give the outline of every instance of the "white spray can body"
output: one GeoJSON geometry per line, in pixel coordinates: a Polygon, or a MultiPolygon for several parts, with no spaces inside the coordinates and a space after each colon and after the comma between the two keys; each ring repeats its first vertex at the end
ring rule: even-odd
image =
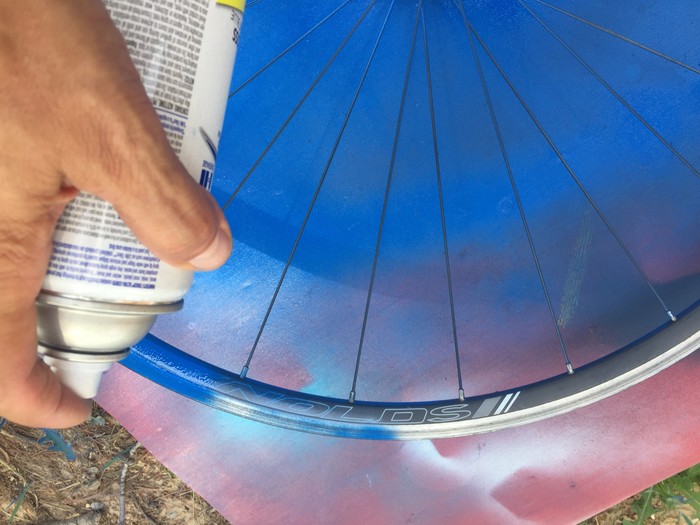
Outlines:
{"type": "MultiPolygon", "coordinates": [[[[92,195],[82,193],[68,205],[58,223],[53,242],[53,252],[40,296],[37,300],[39,353],[65,383],[84,398],[94,397],[102,374],[114,362],[126,356],[129,347],[145,336],[159,314],[178,310],[192,282],[192,273],[163,263],[138,242],[111,205],[92,195]]],[[[103,0],[115,24],[123,35],[147,93],[175,152],[189,173],[204,187],[210,189],[216,160],[216,152],[226,106],[245,0],[103,0]]]]}

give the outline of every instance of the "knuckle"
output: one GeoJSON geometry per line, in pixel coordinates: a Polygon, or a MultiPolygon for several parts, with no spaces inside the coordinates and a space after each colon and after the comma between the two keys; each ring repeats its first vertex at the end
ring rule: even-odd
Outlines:
{"type": "Polygon", "coordinates": [[[80,132],[76,134],[81,137],[78,142],[74,142],[69,146],[71,151],[80,152],[67,159],[71,181],[86,191],[100,196],[116,205],[139,189],[143,180],[142,173],[155,165],[162,164],[162,151],[167,142],[158,143],[163,133],[157,118],[151,114],[153,111],[146,97],[144,101],[132,100],[125,94],[104,97],[106,93],[97,93],[89,89],[82,96],[81,113],[91,115],[87,122],[79,124],[80,132]]]}
{"type": "Polygon", "coordinates": [[[79,156],[72,156],[66,161],[70,164],[67,170],[72,182],[88,192],[97,194],[114,193],[112,188],[120,186],[123,181],[125,170],[125,159],[123,141],[123,132],[118,121],[110,118],[106,111],[98,105],[96,101],[85,102],[85,107],[89,107],[90,120],[79,125],[79,143],[70,145],[70,150],[83,151],[79,156]]]}
{"type": "Polygon", "coordinates": [[[64,116],[67,120],[62,155],[65,170],[69,175],[73,183],[92,193],[108,191],[119,185],[128,174],[129,159],[133,154],[132,136],[134,132],[126,120],[127,109],[115,107],[117,103],[107,90],[99,90],[89,84],[73,93],[69,110],[64,112],[64,116]]]}

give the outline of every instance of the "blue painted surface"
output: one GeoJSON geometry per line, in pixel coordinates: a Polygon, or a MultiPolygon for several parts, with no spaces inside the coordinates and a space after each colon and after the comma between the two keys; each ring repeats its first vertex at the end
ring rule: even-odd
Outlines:
{"type": "MultiPolygon", "coordinates": [[[[696,129],[700,129],[700,75],[540,3],[527,2],[541,23],[517,1],[496,2],[465,2],[465,12],[476,33],[477,55],[558,321],[573,364],[578,367],[646,334],[666,321],[667,315],[567,171],[565,161],[635,258],[672,312],[687,308],[700,293],[700,231],[697,227],[700,198],[700,179],[677,155],[696,168],[700,163],[696,129]],[[675,149],[666,146],[580,62],[588,65],[675,149]],[[580,61],[547,31],[542,21],[580,57],[580,61]]],[[[212,193],[223,205],[255,164],[255,168],[226,211],[237,241],[234,256],[222,271],[198,277],[184,312],[160,320],[154,334],[195,355],[238,373],[244,365],[329,157],[390,4],[378,0],[331,66],[265,155],[260,155],[369,4],[357,1],[345,7],[231,99],[212,193]]],[[[561,373],[563,362],[461,14],[452,1],[424,1],[458,339],[466,392],[473,394],[508,388],[561,373]]],[[[251,378],[344,399],[350,391],[409,53],[417,2],[397,2],[251,363],[251,378]]],[[[422,31],[418,30],[360,368],[358,397],[374,399],[454,398],[456,375],[422,31]]],[[[681,2],[668,9],[655,2],[617,2],[613,5],[584,2],[554,3],[558,6],[696,68],[700,62],[700,36],[692,24],[678,24],[677,13],[698,13],[694,2],[681,2]],[[663,21],[676,20],[672,36],[663,21]]],[[[342,2],[278,2],[273,10],[257,5],[249,10],[232,87],[237,87],[342,2]]]]}

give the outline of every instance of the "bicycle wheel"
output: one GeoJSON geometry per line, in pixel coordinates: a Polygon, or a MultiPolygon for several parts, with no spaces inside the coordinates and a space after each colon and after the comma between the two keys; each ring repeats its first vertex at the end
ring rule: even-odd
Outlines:
{"type": "Polygon", "coordinates": [[[134,348],[125,365],[162,385],[221,410],[287,428],[330,435],[377,439],[411,439],[461,436],[523,424],[587,405],[639,382],[693,352],[700,342],[700,235],[697,224],[700,195],[699,165],[700,91],[700,12],[692,0],[668,6],[657,0],[633,2],[507,0],[502,2],[353,0],[329,2],[259,2],[250,2],[213,192],[228,214],[237,242],[233,259],[218,273],[199,276],[183,312],[160,320],[153,334],[134,348]]]}

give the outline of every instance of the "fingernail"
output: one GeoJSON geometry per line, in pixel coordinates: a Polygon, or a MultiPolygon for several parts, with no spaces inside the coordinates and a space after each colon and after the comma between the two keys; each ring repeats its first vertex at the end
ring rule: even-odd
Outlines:
{"type": "Polygon", "coordinates": [[[230,254],[232,245],[232,241],[230,233],[225,228],[220,228],[212,244],[201,254],[190,261],[190,263],[196,270],[212,270],[224,264],[230,254]]]}

